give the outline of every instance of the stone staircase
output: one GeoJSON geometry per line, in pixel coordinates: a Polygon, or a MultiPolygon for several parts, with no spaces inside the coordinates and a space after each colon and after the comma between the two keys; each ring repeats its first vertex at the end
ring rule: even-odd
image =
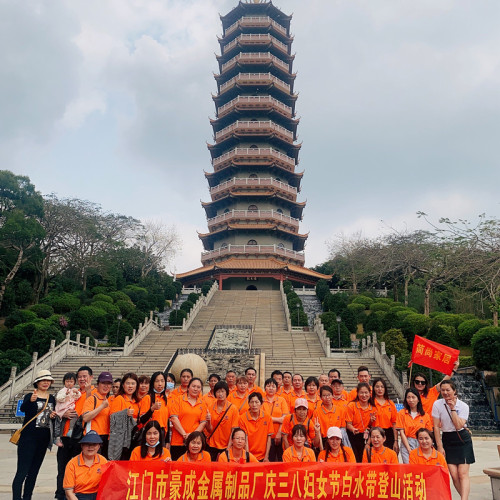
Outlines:
{"type": "Polygon", "coordinates": [[[318,298],[314,295],[306,294],[301,294],[300,290],[296,290],[297,295],[298,295],[302,302],[304,311],[307,315],[309,327],[314,325],[314,319],[316,318],[316,314],[320,314],[323,312],[322,305],[318,298]]]}

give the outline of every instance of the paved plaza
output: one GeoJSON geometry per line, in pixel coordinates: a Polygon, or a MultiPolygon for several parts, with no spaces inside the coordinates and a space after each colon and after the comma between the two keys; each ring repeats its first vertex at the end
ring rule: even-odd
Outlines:
{"type": "MultiPolygon", "coordinates": [[[[476,463],[471,466],[471,480],[472,484],[470,500],[491,500],[492,496],[489,478],[483,473],[483,469],[493,467],[500,467],[500,460],[496,446],[500,443],[500,436],[486,438],[474,437],[474,448],[476,456],[476,463]]],[[[0,500],[11,499],[11,483],[16,470],[17,448],[8,441],[9,434],[0,434],[0,475],[0,500]]],[[[50,500],[54,498],[56,470],[56,453],[54,448],[52,452],[48,452],[41,469],[37,482],[33,500],[50,500]]],[[[452,486],[453,500],[460,499],[452,486]]],[[[439,500],[438,493],[427,500],[439,500]]]]}

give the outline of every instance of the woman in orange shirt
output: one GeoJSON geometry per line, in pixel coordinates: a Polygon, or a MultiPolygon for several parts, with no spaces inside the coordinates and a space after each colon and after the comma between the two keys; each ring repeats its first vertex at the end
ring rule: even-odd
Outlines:
{"type": "Polygon", "coordinates": [[[374,425],[377,417],[376,410],[371,401],[370,387],[368,383],[362,382],[356,388],[357,394],[354,400],[348,404],[346,416],[346,426],[350,442],[358,463],[361,463],[365,445],[368,439],[368,432],[370,427],[374,425]]]}
{"type": "Polygon", "coordinates": [[[158,421],[165,434],[165,441],[168,442],[168,423],[169,418],[168,399],[165,391],[166,387],[166,381],[164,373],[160,371],[156,371],[151,377],[149,385],[149,392],[141,401],[141,410],[140,423],[144,425],[149,421],[152,420],[158,421]]]}
{"type": "Polygon", "coordinates": [[[363,456],[362,462],[365,463],[399,464],[397,454],[393,450],[383,446],[386,441],[386,434],[384,429],[380,427],[372,427],[369,432],[370,438],[370,445],[366,447],[363,456]]]}
{"type": "Polygon", "coordinates": [[[164,430],[158,421],[154,420],[150,420],[145,426],[141,441],[141,445],[133,449],[130,459],[132,461],[146,461],[157,460],[166,462],[171,461],[171,456],[169,450],[164,447],[164,430]]]}
{"type": "Polygon", "coordinates": [[[288,405],[284,398],[277,395],[278,385],[276,379],[270,378],[265,381],[265,394],[262,407],[265,412],[269,414],[272,420],[274,430],[271,441],[271,447],[269,456],[270,462],[281,462],[283,450],[282,443],[282,426],[284,417],[289,413],[288,405]]]}
{"type": "Polygon", "coordinates": [[[187,436],[186,441],[186,445],[187,451],[176,461],[183,462],[211,462],[210,454],[206,451],[206,444],[205,437],[203,433],[199,431],[194,431],[187,436]]]}
{"type": "Polygon", "coordinates": [[[187,389],[187,393],[174,399],[171,408],[171,419],[173,427],[171,442],[171,450],[172,460],[177,460],[186,450],[185,440],[189,434],[195,431],[202,432],[206,425],[206,420],[208,411],[206,406],[202,399],[201,393],[202,391],[202,381],[198,378],[192,378],[189,383],[187,389]]]}
{"type": "Polygon", "coordinates": [[[305,446],[305,443],[307,439],[307,430],[303,425],[299,424],[293,427],[292,432],[292,446],[286,449],[283,455],[283,462],[316,462],[316,458],[313,450],[305,446]]]}
{"type": "Polygon", "coordinates": [[[396,439],[395,441],[396,431],[396,426],[397,410],[395,404],[389,398],[387,385],[384,379],[380,378],[373,379],[372,387],[373,387],[372,393],[373,397],[372,397],[377,414],[377,418],[374,424],[375,426],[383,428],[385,432],[385,446],[390,449],[395,451],[397,456],[399,452],[399,447],[396,439]]]}
{"type": "Polygon", "coordinates": [[[440,465],[448,471],[448,466],[444,456],[433,447],[434,437],[433,433],[429,430],[425,428],[421,428],[417,432],[418,447],[410,452],[409,459],[409,464],[424,465],[440,465]]]}
{"type": "Polygon", "coordinates": [[[150,385],[150,379],[151,378],[146,375],[140,375],[138,378],[138,398],[140,402],[147,394],[148,394],[150,385]]]}
{"type": "Polygon", "coordinates": [[[236,378],[236,388],[228,397],[228,401],[235,405],[240,415],[244,414],[248,409],[248,398],[249,394],[248,389],[248,380],[246,376],[240,376],[236,378]]]}
{"type": "Polygon", "coordinates": [[[305,384],[306,393],[305,398],[308,402],[308,417],[311,418],[314,412],[318,407],[321,403],[321,399],[318,392],[319,386],[319,382],[317,378],[313,376],[311,376],[306,379],[305,384]]]}
{"type": "Polygon", "coordinates": [[[315,428],[311,418],[308,418],[308,408],[307,401],[303,398],[299,398],[295,400],[294,412],[293,412],[285,416],[282,425],[283,445],[284,449],[291,447],[292,443],[291,431],[296,424],[302,424],[306,428],[307,434],[307,445],[311,447],[314,445],[315,435],[315,428]]]}
{"type": "Polygon", "coordinates": [[[402,446],[400,447],[402,462],[408,465],[410,452],[418,446],[416,435],[417,430],[424,427],[430,430],[434,427],[429,415],[423,409],[419,394],[415,388],[410,388],[405,391],[404,408],[398,413],[396,425],[401,437],[402,446]]]}
{"type": "Polygon", "coordinates": [[[355,455],[352,449],[343,445],[342,440],[343,436],[340,428],[336,427],[330,427],[327,431],[327,439],[325,445],[325,449],[320,452],[318,456],[318,462],[326,462],[349,463],[356,463],[355,455]]]}
{"type": "Polygon", "coordinates": [[[247,442],[247,436],[244,430],[238,427],[233,429],[228,449],[223,451],[218,458],[218,462],[243,464],[248,463],[254,463],[258,462],[257,458],[252,454],[246,450],[247,442]]]}

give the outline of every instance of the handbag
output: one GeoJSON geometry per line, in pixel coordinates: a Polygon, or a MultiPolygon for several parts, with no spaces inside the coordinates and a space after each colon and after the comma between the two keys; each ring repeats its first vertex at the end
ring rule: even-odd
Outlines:
{"type": "MultiPolygon", "coordinates": [[[[89,424],[83,422],[83,415],[80,415],[76,421],[71,432],[70,440],[72,444],[78,444],[83,437],[85,427],[89,424]]],[[[97,399],[93,395],[94,401],[94,410],[96,407],[97,399]]],[[[89,428],[87,431],[91,429],[89,428]]]]}
{"type": "Polygon", "coordinates": [[[18,445],[19,440],[21,435],[21,432],[34,420],[44,411],[47,406],[49,397],[47,398],[45,403],[41,411],[39,412],[33,417],[25,424],[23,426],[21,429],[17,429],[14,433],[9,440],[12,444],[17,445],[18,445]]]}

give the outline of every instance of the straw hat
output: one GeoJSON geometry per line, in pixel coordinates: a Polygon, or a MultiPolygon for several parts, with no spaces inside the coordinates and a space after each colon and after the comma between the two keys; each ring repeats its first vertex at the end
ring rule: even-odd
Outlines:
{"type": "Polygon", "coordinates": [[[53,382],[54,382],[54,380],[49,370],[39,370],[37,373],[35,380],[33,382],[34,384],[41,381],[46,380],[53,382]]]}

